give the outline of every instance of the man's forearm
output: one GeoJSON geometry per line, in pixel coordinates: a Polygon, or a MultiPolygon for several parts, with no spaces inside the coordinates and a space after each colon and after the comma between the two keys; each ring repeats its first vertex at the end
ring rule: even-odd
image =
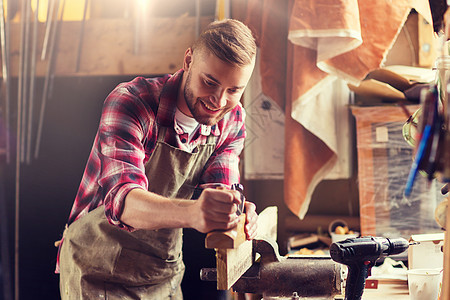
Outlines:
{"type": "Polygon", "coordinates": [[[140,189],[132,189],[125,198],[124,208],[121,217],[122,222],[136,229],[144,229],[151,230],[165,228],[180,228],[191,227],[191,214],[189,213],[190,207],[196,202],[192,200],[174,199],[170,199],[151,192],[140,189]]]}
{"type": "Polygon", "coordinates": [[[147,229],[151,230],[165,228],[193,228],[204,233],[214,230],[227,230],[237,226],[239,219],[236,213],[238,204],[241,203],[241,196],[239,192],[234,190],[225,190],[208,188],[204,189],[197,200],[169,199],[153,193],[137,188],[130,191],[125,199],[124,209],[121,218],[122,222],[137,229],[147,229]]]}

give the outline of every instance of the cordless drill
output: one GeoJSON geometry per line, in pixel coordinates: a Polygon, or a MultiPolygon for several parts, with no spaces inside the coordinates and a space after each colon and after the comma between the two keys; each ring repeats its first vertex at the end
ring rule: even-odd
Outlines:
{"type": "Polygon", "coordinates": [[[389,238],[367,236],[358,238],[349,238],[343,241],[333,243],[330,247],[330,254],[332,259],[337,262],[348,266],[348,273],[345,291],[345,300],[360,300],[363,294],[366,278],[368,277],[370,268],[374,266],[376,262],[379,258],[401,253],[408,249],[409,245],[408,241],[402,238],[389,239],[389,238]]]}

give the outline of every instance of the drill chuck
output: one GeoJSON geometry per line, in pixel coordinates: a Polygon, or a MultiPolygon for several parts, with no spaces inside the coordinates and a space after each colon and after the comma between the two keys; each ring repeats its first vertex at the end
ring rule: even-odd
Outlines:
{"type": "Polygon", "coordinates": [[[390,249],[390,253],[386,254],[389,255],[394,255],[402,253],[407,250],[409,246],[409,242],[406,240],[402,238],[397,238],[393,239],[388,239],[391,244],[390,249]]]}

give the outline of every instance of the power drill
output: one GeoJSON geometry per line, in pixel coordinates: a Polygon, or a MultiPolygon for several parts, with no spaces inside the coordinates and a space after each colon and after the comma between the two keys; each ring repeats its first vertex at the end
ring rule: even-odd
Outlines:
{"type": "Polygon", "coordinates": [[[332,259],[337,262],[348,266],[348,274],[346,282],[345,295],[345,300],[360,300],[363,293],[366,279],[369,275],[369,271],[375,264],[379,258],[401,253],[409,248],[409,241],[402,238],[389,239],[389,238],[366,236],[367,237],[349,238],[343,241],[333,243],[330,247],[330,254],[332,259]]]}

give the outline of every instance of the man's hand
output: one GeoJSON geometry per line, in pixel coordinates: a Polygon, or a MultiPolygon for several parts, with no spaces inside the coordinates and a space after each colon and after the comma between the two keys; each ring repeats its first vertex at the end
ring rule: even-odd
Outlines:
{"type": "Polygon", "coordinates": [[[246,221],[245,228],[245,232],[247,237],[247,241],[255,238],[257,234],[257,220],[258,216],[256,212],[256,206],[254,203],[246,201],[244,205],[245,205],[246,221]]]}
{"type": "MultiPolygon", "coordinates": [[[[239,219],[236,213],[237,207],[241,202],[241,195],[239,191],[233,190],[223,189],[206,188],[202,192],[195,204],[191,208],[192,217],[191,227],[203,233],[206,233],[215,230],[228,230],[237,226],[239,219]]],[[[245,233],[248,240],[255,239],[257,232],[257,218],[256,207],[254,203],[245,200],[244,208],[245,206],[244,212],[246,215],[245,233]]]]}
{"type": "Polygon", "coordinates": [[[236,213],[237,209],[237,205],[241,203],[240,194],[238,191],[223,189],[205,188],[202,192],[196,203],[191,206],[189,211],[192,215],[191,222],[191,227],[203,233],[209,232],[213,230],[226,230],[234,228],[238,224],[239,219],[236,213]]]}

